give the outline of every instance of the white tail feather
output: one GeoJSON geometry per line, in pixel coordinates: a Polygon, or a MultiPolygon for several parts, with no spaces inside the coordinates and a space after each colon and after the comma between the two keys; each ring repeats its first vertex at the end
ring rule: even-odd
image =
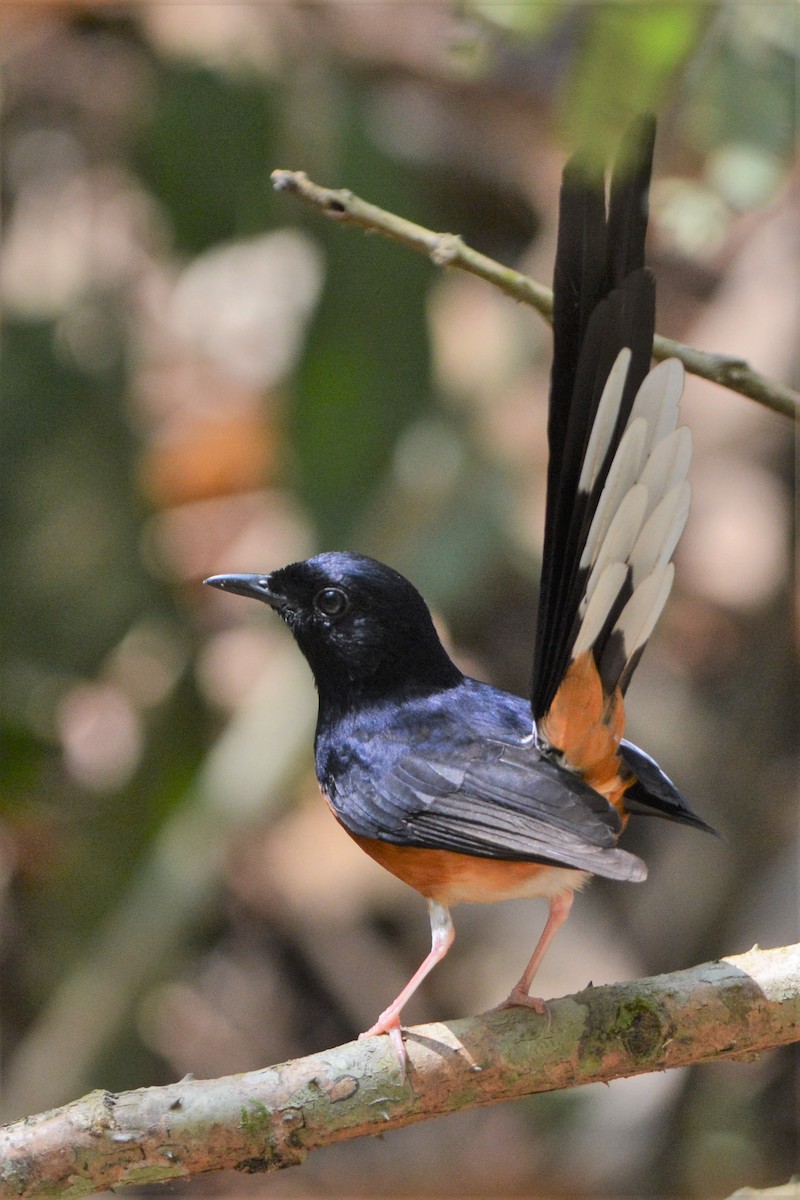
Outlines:
{"type": "Polygon", "coordinates": [[[640,480],[648,489],[654,507],[669,490],[686,477],[691,457],[692,447],[691,431],[683,426],[674,430],[655,446],[644,468],[640,480]]]}
{"type": "Polygon", "coordinates": [[[647,422],[641,418],[628,425],[621,439],[607,476],[590,528],[580,562],[581,567],[591,566],[595,561],[614,515],[628,491],[637,481],[642,467],[647,430],[647,422]]]}
{"type": "Polygon", "coordinates": [[[610,371],[599,402],[583,461],[578,488],[583,492],[589,492],[594,484],[607,452],[617,421],[623,392],[631,359],[631,349],[623,348],[619,353],[610,371]]]}
{"type": "Polygon", "coordinates": [[[676,427],[680,400],[682,395],[684,382],[684,372],[682,364],[676,359],[667,359],[659,364],[646,376],[637,393],[630,415],[631,421],[641,416],[647,420],[651,435],[647,452],[676,427]]]}
{"type": "Polygon", "coordinates": [[[579,616],[583,616],[594,592],[598,580],[607,566],[614,562],[627,563],[643,528],[648,500],[647,488],[636,484],[626,494],[610,523],[608,531],[601,544],[597,557],[586,585],[584,597],[579,608],[579,616]]]}
{"type": "Polygon", "coordinates": [[[628,577],[628,567],[622,562],[613,562],[603,571],[594,588],[593,594],[583,617],[572,652],[572,659],[576,658],[586,650],[590,649],[601,632],[610,611],[617,599],[628,577]]]}
{"type": "MultiPolygon", "coordinates": [[[[688,517],[691,489],[685,478],[691,456],[691,436],[687,428],[676,426],[684,376],[682,365],[676,360],[666,360],[651,371],[641,385],[597,503],[580,560],[580,568],[588,573],[579,611],[580,624],[572,651],[573,659],[595,645],[625,587],[633,590],[615,622],[613,633],[620,638],[626,667],[645,645],[666,602],[675,570],[669,561],[688,517]]],[[[581,473],[581,490],[588,491],[595,485],[616,421],[631,355],[623,350],[614,363],[602,395],[581,473]]],[[[605,665],[615,675],[615,653],[605,665]]]]}
{"type": "Polygon", "coordinates": [[[664,566],[670,559],[687,520],[691,498],[691,486],[684,480],[678,484],[663,498],[650,515],[642,527],[628,559],[632,569],[632,576],[634,588],[655,569],[664,566]]]}
{"type": "Polygon", "coordinates": [[[626,661],[630,660],[637,651],[645,645],[651,634],[669,595],[674,577],[674,567],[671,562],[663,567],[656,569],[641,582],[623,609],[616,623],[615,632],[622,635],[626,661]]]}

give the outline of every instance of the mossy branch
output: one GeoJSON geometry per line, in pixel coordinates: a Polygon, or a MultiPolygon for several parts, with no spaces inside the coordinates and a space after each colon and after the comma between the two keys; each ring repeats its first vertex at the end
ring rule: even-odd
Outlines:
{"type": "MultiPolygon", "coordinates": [[[[522,273],[503,265],[471,248],[456,234],[435,232],[365,201],[346,189],[332,189],[315,184],[302,171],[280,170],[271,172],[275,190],[291,192],[330,218],[342,223],[377,232],[429,257],[435,265],[458,268],[480,277],[515,299],[531,306],[549,321],[552,316],[552,291],[522,273]]],[[[654,356],[658,361],[672,356],[681,360],[687,371],[742,395],[794,420],[800,419],[800,393],[756,371],[745,361],[737,357],[701,351],[657,334],[654,340],[654,356]]]]}
{"type": "Polygon", "coordinates": [[[0,1200],[28,1197],[78,1197],[113,1186],[151,1183],[230,1167],[249,1172],[274,1170],[301,1163],[310,1150],[353,1138],[373,1135],[443,1114],[578,1085],[722,1059],[750,1059],[765,1050],[800,1039],[800,947],[758,950],[679,972],[633,982],[593,988],[550,1003],[550,1020],[525,1009],[508,1010],[456,1021],[415,1027],[406,1032],[411,1071],[403,1083],[387,1037],[371,1038],[266,1069],[208,1081],[186,1079],[170,1085],[121,1093],[95,1092],[78,1101],[0,1129],[0,1200]]]}

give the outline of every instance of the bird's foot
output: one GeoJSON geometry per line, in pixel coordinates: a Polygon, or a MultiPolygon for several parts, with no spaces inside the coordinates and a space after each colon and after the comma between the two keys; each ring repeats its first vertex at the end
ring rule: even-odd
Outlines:
{"type": "Polygon", "coordinates": [[[399,1065],[402,1080],[405,1081],[408,1062],[408,1056],[402,1033],[402,1028],[400,1023],[399,1014],[390,1008],[380,1015],[376,1023],[369,1029],[360,1034],[358,1041],[382,1034],[388,1034],[399,1065]]]}
{"type": "Polygon", "coordinates": [[[537,1014],[546,1016],[548,1029],[552,1020],[550,1009],[546,1001],[539,997],[530,996],[524,989],[521,984],[517,984],[506,999],[489,1012],[502,1011],[510,1008],[519,1007],[532,1008],[537,1014]]]}
{"type": "Polygon", "coordinates": [[[512,990],[506,1000],[497,1007],[503,1009],[515,1007],[526,1007],[531,1008],[541,1015],[547,1014],[549,1011],[548,1006],[545,1000],[541,998],[530,996],[519,983],[512,990]]]}

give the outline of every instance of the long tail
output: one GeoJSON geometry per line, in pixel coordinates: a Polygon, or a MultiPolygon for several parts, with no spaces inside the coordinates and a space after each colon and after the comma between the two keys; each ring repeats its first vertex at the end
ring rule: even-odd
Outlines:
{"type": "Polygon", "coordinates": [[[542,576],[531,705],[539,736],[617,807],[634,776],[618,752],[624,726],[623,694],[669,594],[674,573],[670,559],[688,514],[690,490],[685,477],[692,449],[689,431],[676,425],[684,375],[680,362],[670,359],[650,371],[654,325],[654,282],[643,261],[655,121],[647,116],[635,121],[622,143],[611,181],[608,209],[602,176],[592,175],[579,157],[567,164],[562,187],[554,288],[554,348],[548,429],[550,454],[542,576]]]}

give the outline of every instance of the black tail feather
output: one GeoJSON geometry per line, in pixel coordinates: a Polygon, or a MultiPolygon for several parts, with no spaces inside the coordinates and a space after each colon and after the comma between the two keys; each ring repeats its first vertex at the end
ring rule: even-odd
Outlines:
{"type": "Polygon", "coordinates": [[[691,826],[720,837],[716,830],[697,815],[669,778],[651,758],[632,743],[622,740],[620,747],[620,754],[636,776],[636,780],[627,790],[625,796],[625,809],[635,815],[651,815],[691,826]]]}
{"type": "Polygon", "coordinates": [[[648,194],[652,167],[656,127],[655,117],[645,113],[633,122],[622,139],[616,158],[610,189],[607,253],[607,275],[610,280],[620,281],[632,272],[644,266],[645,237],[648,223],[648,194]]]}
{"type": "Polygon", "coordinates": [[[655,301],[653,279],[643,267],[648,195],[656,121],[647,115],[634,122],[621,145],[612,180],[607,214],[602,176],[592,173],[581,157],[572,158],[564,173],[560,202],[559,229],[554,280],[554,347],[548,428],[549,454],[546,518],[532,695],[533,716],[537,720],[547,711],[568,666],[585,579],[578,564],[589,524],[636,394],[651,364],[655,301]],[[603,388],[621,348],[631,349],[632,357],[616,421],[605,458],[589,494],[578,490],[582,465],[603,388]]]}

